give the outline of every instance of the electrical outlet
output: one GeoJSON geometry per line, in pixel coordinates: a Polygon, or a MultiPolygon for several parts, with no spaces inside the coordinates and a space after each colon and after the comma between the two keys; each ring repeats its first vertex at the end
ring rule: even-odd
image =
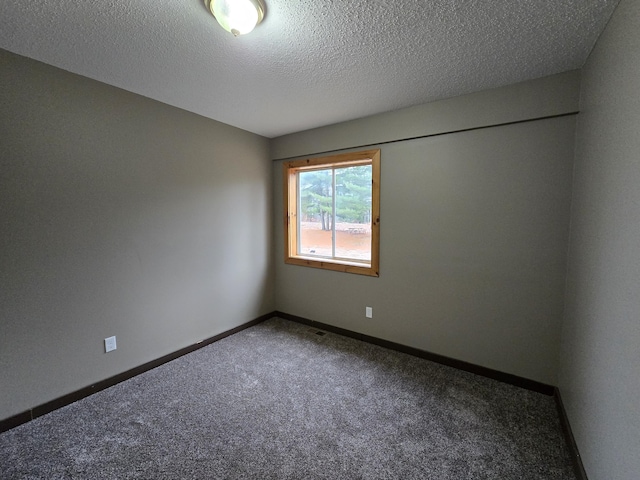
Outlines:
{"type": "Polygon", "coordinates": [[[372,318],[373,314],[372,313],[372,307],[366,307],[366,312],[365,310],[366,318],[372,318]]]}
{"type": "Polygon", "coordinates": [[[111,351],[116,350],[117,347],[116,342],[116,336],[111,336],[113,337],[105,338],[104,342],[105,346],[105,353],[107,353],[111,351]]]}

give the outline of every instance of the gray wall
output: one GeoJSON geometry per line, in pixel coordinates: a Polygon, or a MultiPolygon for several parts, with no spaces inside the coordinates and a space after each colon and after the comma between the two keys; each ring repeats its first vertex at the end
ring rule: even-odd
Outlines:
{"type": "MultiPolygon", "coordinates": [[[[276,305],[278,310],[550,384],[556,384],[566,266],[575,115],[475,130],[381,145],[381,259],[379,279],[283,264],[282,190],[281,161],[274,162],[274,188],[276,272],[276,305]],[[373,320],[365,319],[365,306],[373,306],[373,320]]],[[[295,135],[273,142],[282,156],[308,146],[309,136],[303,132],[297,145],[295,135]]],[[[512,110],[510,88],[492,93],[493,101],[486,104],[495,111],[512,110]]],[[[314,147],[324,151],[333,148],[335,127],[315,130],[318,135],[314,147]]],[[[546,101],[564,90],[550,88],[547,80],[529,86],[538,90],[539,104],[554,104],[546,101]]],[[[364,119],[360,127],[349,121],[354,141],[368,136],[371,119],[364,119]]],[[[411,110],[403,120],[402,112],[395,112],[396,120],[389,128],[399,128],[403,121],[414,122],[411,110]]],[[[535,116],[545,113],[537,107],[533,112],[523,108],[520,116],[535,116]]],[[[468,122],[466,106],[458,111],[460,123],[468,122]]],[[[462,99],[453,99],[450,105],[455,112],[462,99]]],[[[570,112],[577,104],[566,105],[570,112]]]]}
{"type": "Polygon", "coordinates": [[[271,167],[267,139],[0,50],[0,420],[239,325],[274,309],[271,257],[271,167]],[[103,338],[116,334],[119,348],[113,353],[104,354],[103,338]]]}
{"type": "Polygon", "coordinates": [[[634,0],[622,0],[584,68],[580,115],[578,121],[566,307],[561,360],[560,389],[589,480],[634,480],[640,478],[640,96],[640,3],[634,0]]]}

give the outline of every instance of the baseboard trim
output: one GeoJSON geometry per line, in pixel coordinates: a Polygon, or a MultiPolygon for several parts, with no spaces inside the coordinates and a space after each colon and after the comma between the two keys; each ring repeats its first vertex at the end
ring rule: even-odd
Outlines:
{"type": "Polygon", "coordinates": [[[76,391],[50,401],[26,411],[0,421],[0,433],[4,432],[67,405],[143,373],[175,359],[204,347],[222,339],[265,321],[276,316],[276,311],[261,316],[241,325],[156,359],[76,391]]]}
{"type": "Polygon", "coordinates": [[[275,316],[292,321],[363,341],[390,349],[422,358],[458,369],[479,375],[550,396],[554,395],[554,387],[550,385],[515,375],[484,367],[438,354],[371,336],[290,314],[284,312],[276,311],[275,316]]]}
{"type": "MultiPolygon", "coordinates": [[[[274,317],[278,317],[356,339],[428,360],[530,390],[555,397],[559,409],[562,426],[573,456],[576,457],[583,472],[582,465],[557,388],[543,383],[426,351],[309,319],[279,311],[273,311],[239,326],[149,362],[43,404],[0,421],[0,433],[9,430],[34,419],[131,378],[187,354],[274,317]]],[[[584,475],[580,480],[587,480],[584,475]]]]}
{"type": "Polygon", "coordinates": [[[575,439],[569,421],[561,396],[560,391],[556,386],[554,389],[554,396],[563,434],[571,455],[575,474],[578,480],[588,480],[575,439]]]}

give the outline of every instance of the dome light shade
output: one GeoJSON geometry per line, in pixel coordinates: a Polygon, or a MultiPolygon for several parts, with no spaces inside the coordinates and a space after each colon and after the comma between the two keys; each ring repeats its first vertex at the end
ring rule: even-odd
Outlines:
{"type": "Polygon", "coordinates": [[[242,35],[251,32],[257,24],[261,22],[264,16],[265,10],[265,6],[262,0],[208,0],[208,5],[211,12],[222,27],[235,36],[242,35]]]}

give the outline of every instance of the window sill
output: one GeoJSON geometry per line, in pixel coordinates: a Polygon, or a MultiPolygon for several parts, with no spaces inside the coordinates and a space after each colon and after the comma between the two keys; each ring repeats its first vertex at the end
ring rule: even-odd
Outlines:
{"type": "Polygon", "coordinates": [[[317,268],[341,272],[357,274],[378,277],[380,272],[375,271],[369,263],[362,263],[342,260],[324,259],[320,259],[316,257],[292,256],[285,259],[285,263],[287,264],[317,268]]]}

